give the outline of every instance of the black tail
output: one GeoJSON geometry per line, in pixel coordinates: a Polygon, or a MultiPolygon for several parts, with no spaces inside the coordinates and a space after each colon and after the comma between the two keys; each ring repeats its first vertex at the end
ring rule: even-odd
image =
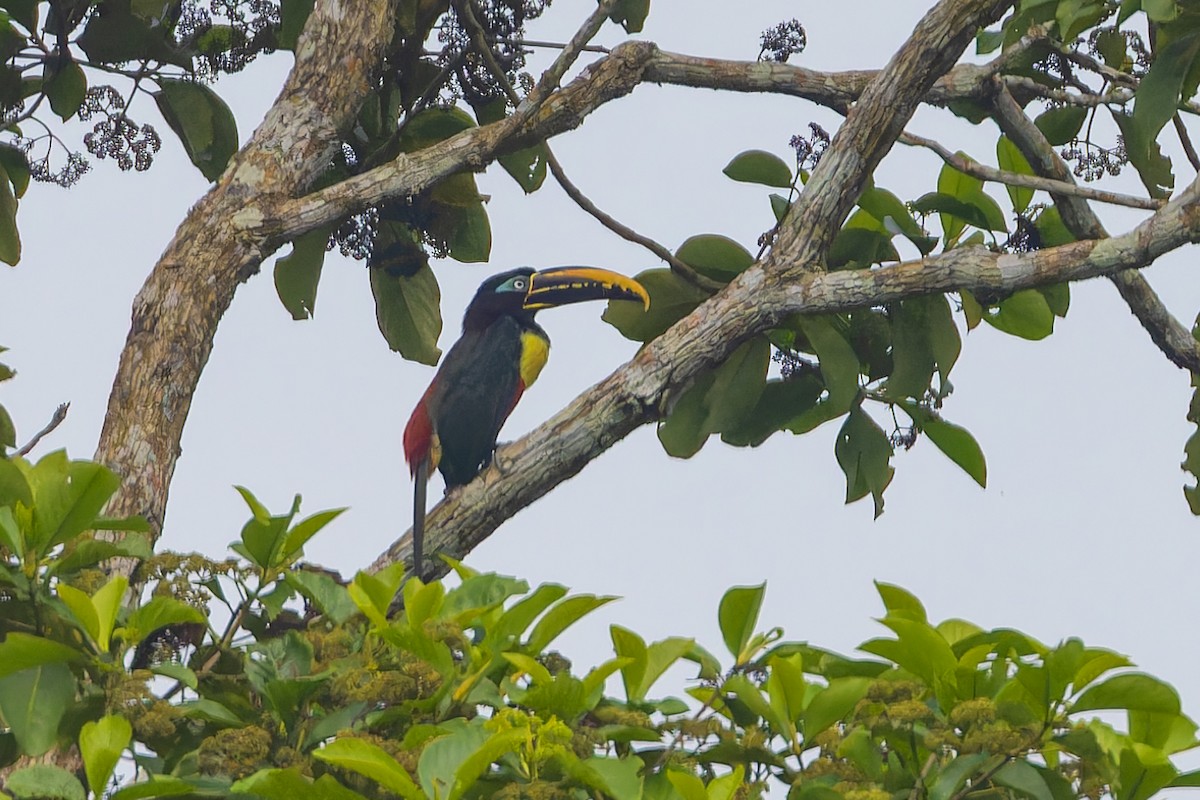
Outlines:
{"type": "Polygon", "coordinates": [[[430,458],[427,456],[419,462],[415,474],[414,500],[412,534],[412,558],[411,575],[423,580],[423,541],[425,525],[427,489],[429,474],[430,458]]]}

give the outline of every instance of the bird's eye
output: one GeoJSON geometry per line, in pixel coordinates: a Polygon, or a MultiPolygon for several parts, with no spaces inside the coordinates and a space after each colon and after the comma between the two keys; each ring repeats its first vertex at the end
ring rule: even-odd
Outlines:
{"type": "Polygon", "coordinates": [[[526,280],[519,278],[513,281],[513,288],[517,290],[522,290],[526,289],[526,280]]]}

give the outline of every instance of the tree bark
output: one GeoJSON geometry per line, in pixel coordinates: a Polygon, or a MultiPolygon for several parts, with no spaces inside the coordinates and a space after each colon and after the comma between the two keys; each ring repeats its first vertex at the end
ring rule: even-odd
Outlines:
{"type": "MultiPolygon", "coordinates": [[[[273,247],[263,236],[245,234],[262,223],[261,215],[296,195],[324,170],[337,146],[338,132],[349,123],[369,88],[392,30],[392,3],[382,0],[348,3],[318,0],[295,52],[296,62],[280,94],[251,139],[233,159],[217,184],[190,210],[134,301],[130,331],[122,352],[95,458],[120,474],[124,481],[108,512],[115,516],[141,514],[149,520],[155,539],[161,531],[170,482],[180,450],[180,440],[199,378],[210,354],[217,326],[240,284],[257,271],[273,247]]],[[[124,560],[112,569],[128,574],[133,565],[124,560]]]]}

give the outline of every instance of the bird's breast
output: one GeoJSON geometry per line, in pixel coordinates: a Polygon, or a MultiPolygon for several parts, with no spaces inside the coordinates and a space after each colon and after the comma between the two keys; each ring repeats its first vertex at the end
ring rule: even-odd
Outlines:
{"type": "Polygon", "coordinates": [[[549,353],[550,343],[545,337],[537,332],[525,329],[521,334],[521,352],[519,370],[522,387],[527,388],[535,382],[546,363],[549,353]]]}

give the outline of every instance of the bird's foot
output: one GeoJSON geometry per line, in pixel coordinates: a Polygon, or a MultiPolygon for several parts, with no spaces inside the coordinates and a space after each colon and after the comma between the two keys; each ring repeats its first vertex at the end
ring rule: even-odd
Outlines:
{"type": "Polygon", "coordinates": [[[508,450],[511,442],[505,442],[497,444],[492,456],[491,466],[502,476],[507,475],[511,470],[515,460],[510,456],[506,455],[504,451],[508,450]]]}

